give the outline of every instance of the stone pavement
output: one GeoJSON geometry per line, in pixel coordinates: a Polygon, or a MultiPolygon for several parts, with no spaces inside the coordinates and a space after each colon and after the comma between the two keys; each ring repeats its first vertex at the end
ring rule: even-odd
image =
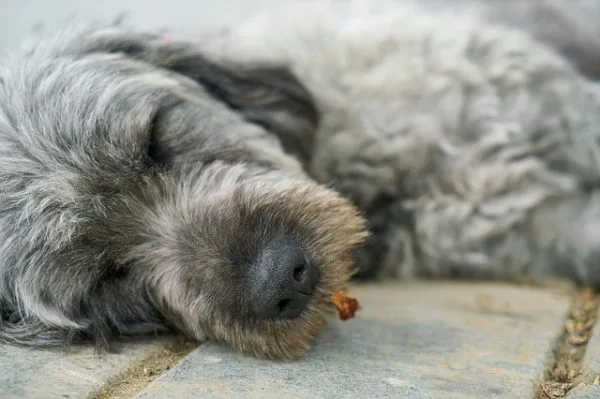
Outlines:
{"type": "Polygon", "coordinates": [[[155,399],[168,397],[176,392],[178,397],[217,398],[253,397],[276,398],[524,398],[533,397],[535,384],[542,376],[551,350],[563,324],[569,303],[569,296],[536,289],[487,284],[427,283],[360,286],[351,291],[361,301],[363,309],[357,318],[345,323],[337,322],[333,329],[322,335],[308,358],[298,362],[286,364],[255,360],[240,356],[217,344],[205,344],[151,385],[138,399],[155,399]]]}
{"type": "Polygon", "coordinates": [[[126,346],[117,354],[97,356],[92,348],[77,348],[67,354],[59,348],[55,349],[37,349],[0,345],[0,398],[9,399],[84,398],[94,391],[100,388],[112,377],[116,375],[133,361],[143,356],[146,352],[154,350],[164,344],[164,338],[150,342],[140,342],[126,346]]]}
{"type": "MultiPolygon", "coordinates": [[[[548,398],[537,390],[554,360],[551,355],[563,331],[571,300],[571,292],[564,288],[540,288],[482,283],[404,283],[355,285],[350,293],[361,301],[362,308],[355,319],[346,322],[336,321],[332,327],[321,335],[307,358],[291,363],[262,361],[242,356],[217,343],[204,343],[186,356],[169,358],[159,350],[172,340],[168,338],[127,345],[122,353],[95,356],[89,347],[65,354],[58,350],[26,349],[0,345],[0,398],[85,398],[95,392],[95,398],[132,398],[142,399],[177,398],[516,398],[548,398]],[[162,367],[153,366],[163,357],[162,367]]],[[[567,398],[600,398],[600,329],[596,329],[589,341],[581,375],[573,379],[567,398]]]]}

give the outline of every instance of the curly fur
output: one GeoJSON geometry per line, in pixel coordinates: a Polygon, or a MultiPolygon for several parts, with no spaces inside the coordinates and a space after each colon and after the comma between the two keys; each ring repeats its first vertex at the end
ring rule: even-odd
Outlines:
{"type": "Polygon", "coordinates": [[[315,140],[312,159],[307,166],[315,180],[331,184],[365,211],[374,235],[359,257],[363,275],[413,277],[452,277],[510,279],[523,275],[567,277],[587,284],[600,284],[597,244],[600,237],[600,208],[595,187],[599,183],[600,85],[581,76],[571,62],[524,31],[445,8],[437,12],[410,2],[372,3],[328,1],[282,7],[264,12],[205,43],[208,52],[225,59],[288,64],[313,95],[324,118],[315,140]]]}
{"type": "Polygon", "coordinates": [[[286,6],[260,14],[224,32],[208,32],[201,41],[167,40],[160,34],[137,31],[120,24],[74,26],[46,39],[32,42],[0,65],[0,341],[17,344],[44,345],[91,339],[104,348],[119,334],[174,329],[198,340],[216,339],[255,357],[292,360],[305,354],[317,333],[327,325],[332,292],[345,287],[357,261],[360,276],[411,278],[446,277],[513,279],[521,275],[565,277],[599,287],[600,198],[597,188],[600,178],[600,85],[582,74],[586,59],[579,66],[559,48],[550,48],[537,33],[505,21],[491,24],[484,14],[431,9],[413,4],[324,1],[286,6]],[[247,301],[247,283],[262,255],[291,237],[314,255],[323,276],[307,310],[295,320],[257,320],[247,301]]]}
{"type": "Polygon", "coordinates": [[[507,26],[525,31],[536,39],[558,51],[578,68],[581,73],[594,78],[600,78],[600,25],[598,21],[600,17],[600,2],[595,0],[462,0],[396,0],[406,3],[410,2],[418,4],[430,12],[449,11],[455,14],[470,15],[484,22],[507,26]]]}

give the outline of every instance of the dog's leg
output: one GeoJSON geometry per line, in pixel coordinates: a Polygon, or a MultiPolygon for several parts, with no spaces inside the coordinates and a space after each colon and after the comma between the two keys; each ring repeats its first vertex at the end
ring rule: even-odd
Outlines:
{"type": "Polygon", "coordinates": [[[421,204],[417,212],[414,236],[401,236],[397,234],[403,229],[391,223],[383,237],[388,244],[387,253],[378,260],[383,262],[383,272],[400,274],[403,270],[396,270],[400,264],[417,266],[410,269],[415,276],[435,278],[457,277],[471,279],[499,279],[512,281],[527,276],[535,280],[551,277],[564,278],[583,285],[600,287],[600,194],[597,190],[589,192],[577,190],[569,194],[548,199],[528,211],[521,212],[518,198],[514,198],[514,209],[504,208],[502,202],[476,205],[456,199],[431,199],[425,204],[421,204]],[[401,243],[408,243],[417,248],[418,263],[404,258],[408,252],[401,249],[401,243]]]}

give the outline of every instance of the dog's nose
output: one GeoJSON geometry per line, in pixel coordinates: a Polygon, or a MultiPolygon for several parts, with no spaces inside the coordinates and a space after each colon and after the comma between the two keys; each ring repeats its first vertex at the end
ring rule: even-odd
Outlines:
{"type": "Polygon", "coordinates": [[[292,319],[298,317],[306,307],[320,278],[320,272],[311,255],[293,240],[287,240],[263,251],[258,261],[253,268],[250,280],[251,288],[251,298],[252,306],[256,316],[261,319],[292,319]]]}

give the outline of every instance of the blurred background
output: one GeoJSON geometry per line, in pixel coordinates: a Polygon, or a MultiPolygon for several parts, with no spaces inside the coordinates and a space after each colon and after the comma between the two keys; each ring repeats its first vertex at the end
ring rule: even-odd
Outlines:
{"type": "MultiPolygon", "coordinates": [[[[263,7],[267,7],[294,0],[0,0],[0,58],[7,49],[16,49],[27,32],[40,23],[49,28],[64,26],[72,17],[76,17],[110,20],[123,12],[131,22],[143,28],[159,29],[165,27],[191,33],[219,26],[245,17],[263,7]]],[[[519,25],[540,26],[535,30],[542,33],[545,38],[550,40],[568,37],[575,38],[580,36],[586,47],[600,51],[600,0],[396,0],[400,1],[415,1],[435,9],[442,8],[459,9],[461,5],[479,5],[485,7],[489,19],[515,23],[519,25]],[[557,22],[557,15],[569,14],[566,21],[557,22]],[[565,23],[571,27],[565,29],[565,23]],[[547,12],[539,12],[542,8],[547,12]]],[[[568,47],[570,43],[562,43],[562,47],[568,47]]]]}
{"type": "Polygon", "coordinates": [[[49,27],[59,27],[75,16],[87,18],[110,19],[125,12],[129,20],[144,27],[169,27],[181,29],[192,33],[196,30],[205,29],[246,16],[260,7],[281,3],[283,0],[0,0],[0,56],[8,49],[16,49],[25,35],[35,24],[40,22],[49,27]]]}

